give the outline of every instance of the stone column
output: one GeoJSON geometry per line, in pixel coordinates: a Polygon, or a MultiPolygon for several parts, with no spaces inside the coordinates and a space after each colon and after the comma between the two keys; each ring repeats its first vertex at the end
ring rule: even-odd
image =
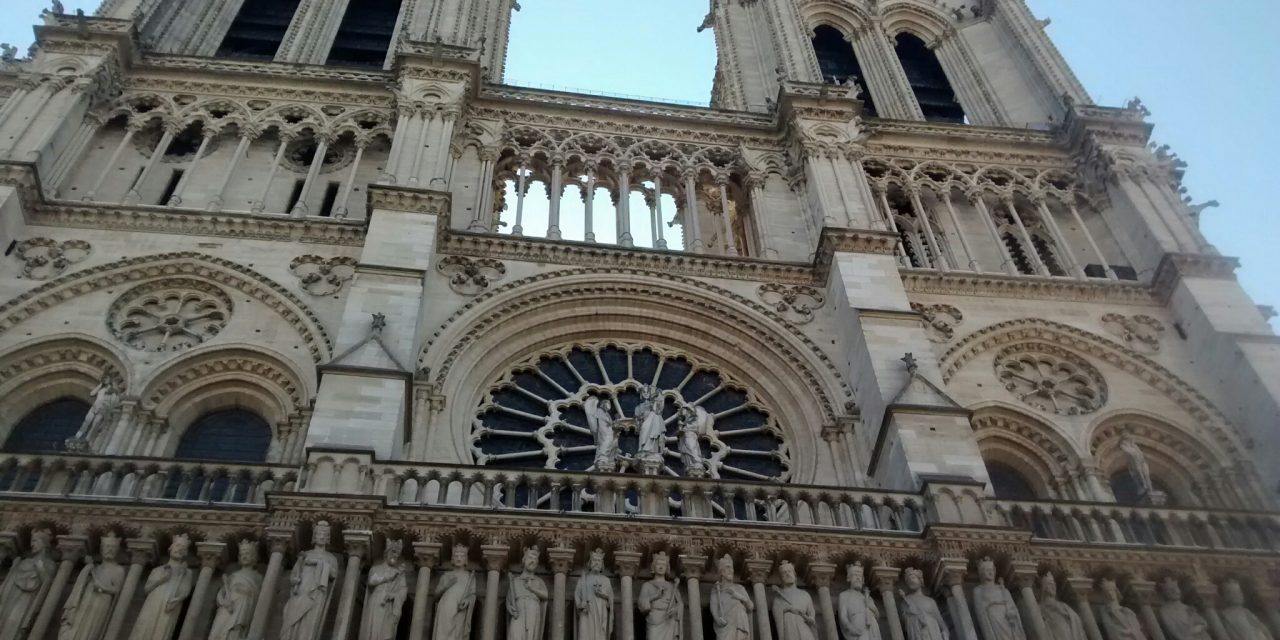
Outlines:
{"type": "Polygon", "coordinates": [[[716,182],[719,188],[720,193],[721,211],[722,241],[725,255],[734,256],[738,254],[729,216],[729,201],[727,191],[727,186],[729,181],[729,177],[726,173],[716,177],[716,182]]]}
{"type": "Polygon", "coordinates": [[[499,586],[501,572],[507,563],[508,555],[508,545],[482,545],[482,550],[487,570],[487,574],[480,640],[495,640],[497,631],[499,586]]]}
{"type": "Polygon", "coordinates": [[[662,169],[656,169],[653,177],[654,187],[654,211],[655,221],[654,246],[658,249],[667,249],[668,247],[663,231],[664,221],[661,198],[662,196],[662,169]]]}
{"type": "Polygon", "coordinates": [[[551,160],[552,170],[549,198],[549,224],[546,238],[557,240],[563,238],[560,226],[561,201],[563,196],[563,178],[564,158],[556,157],[551,160]]]}
{"type": "Polygon", "coordinates": [[[772,640],[772,632],[769,619],[769,608],[767,599],[766,582],[773,568],[772,560],[753,558],[745,562],[752,588],[756,619],[756,637],[760,640],[772,640]]]}
{"type": "Polygon", "coordinates": [[[1166,640],[1163,630],[1151,604],[1156,600],[1156,585],[1153,581],[1135,579],[1130,582],[1130,586],[1139,603],[1139,613],[1150,640],[1166,640]]]}
{"type": "Polygon", "coordinates": [[[690,640],[703,640],[702,610],[700,588],[700,580],[707,560],[706,556],[694,555],[685,555],[680,556],[681,569],[686,582],[689,613],[690,640]]]}
{"type": "Polygon", "coordinates": [[[251,212],[258,213],[265,211],[266,201],[269,196],[276,175],[282,162],[288,146],[296,137],[295,134],[283,131],[278,131],[277,135],[279,144],[270,169],[264,184],[261,197],[251,205],[251,212]]]}
{"type": "Polygon", "coordinates": [[[159,141],[153,150],[150,158],[122,200],[122,204],[129,205],[139,204],[141,200],[141,191],[151,174],[162,160],[174,138],[182,130],[182,126],[176,123],[165,123],[163,127],[163,132],[159,141]]]}
{"type": "Polygon", "coordinates": [[[944,561],[946,565],[939,567],[941,579],[947,590],[947,601],[950,608],[951,616],[959,640],[978,640],[975,624],[968,604],[964,589],[964,581],[967,562],[963,561],[944,561]]]}
{"type": "Polygon", "coordinates": [[[1036,205],[1046,227],[1052,235],[1062,254],[1064,269],[1078,279],[1087,279],[1083,267],[1077,263],[1075,256],[1067,242],[1066,238],[1062,233],[1043,194],[1035,194],[1032,202],[1036,205]]]}
{"type": "Polygon", "coordinates": [[[573,548],[558,547],[547,550],[553,572],[553,593],[550,616],[550,640],[565,640],[566,636],[565,603],[567,574],[572,567],[575,552],[573,548]]]}
{"type": "Polygon", "coordinates": [[[1003,261],[999,268],[1009,275],[1017,275],[1017,270],[1005,245],[984,198],[984,194],[981,189],[974,188],[966,192],[966,197],[977,210],[980,217],[991,236],[1003,261]]]}
{"type": "Polygon", "coordinates": [[[836,571],[836,565],[828,562],[814,562],[809,565],[810,580],[817,587],[819,604],[824,631],[828,640],[839,640],[838,629],[831,591],[831,583],[836,571]]]}
{"type": "Polygon", "coordinates": [[[630,182],[630,167],[620,167],[617,172],[618,178],[618,201],[616,211],[616,224],[617,244],[624,247],[634,247],[634,239],[630,231],[630,208],[629,199],[631,187],[630,182]]]}
{"type": "Polygon", "coordinates": [[[1087,577],[1068,576],[1067,580],[1076,598],[1076,609],[1089,640],[1104,640],[1095,616],[1091,598],[1094,590],[1094,579],[1087,577]]]}
{"type": "Polygon", "coordinates": [[[621,625],[619,632],[619,640],[635,640],[634,623],[634,609],[635,605],[633,581],[638,569],[642,556],[639,552],[631,551],[618,551],[614,553],[615,567],[620,577],[620,611],[619,618],[621,625]]]}
{"type": "Polygon", "coordinates": [[[1200,597],[1201,606],[1200,611],[1209,624],[1212,635],[1215,640],[1234,640],[1229,637],[1218,612],[1217,602],[1219,593],[1217,585],[1210,581],[1194,583],[1194,589],[1200,597]]]}
{"type": "Polygon", "coordinates": [[[901,571],[896,568],[882,565],[874,568],[873,572],[876,582],[876,588],[880,592],[890,635],[890,640],[904,640],[904,634],[896,603],[895,592],[901,571]]]}
{"type": "Polygon", "coordinates": [[[88,550],[88,539],[83,536],[64,535],[58,537],[57,546],[61,556],[60,563],[28,636],[36,640],[44,638],[46,630],[60,608],[63,593],[75,567],[86,554],[88,550]]]}
{"type": "Polygon", "coordinates": [[[304,182],[296,203],[289,214],[295,217],[301,217],[309,214],[308,198],[317,180],[330,144],[333,142],[331,134],[323,133],[316,133],[315,137],[317,145],[315,152],[310,162],[309,170],[304,182]]]}
{"type": "Polygon", "coordinates": [[[1089,230],[1079,213],[1077,206],[1074,202],[1069,201],[1065,203],[1069,208],[1073,220],[1081,230],[1084,235],[1089,246],[1103,268],[1108,278],[1112,280],[1118,279],[1109,263],[1098,246],[1093,235],[1089,230]]]}
{"type": "Polygon", "coordinates": [[[1024,253],[1033,267],[1039,275],[1047,277],[1052,275],[1042,260],[1036,248],[1032,237],[1024,223],[1018,211],[1012,196],[1008,194],[1001,194],[1000,201],[1012,218],[1021,235],[1023,240],[1026,244],[1024,253]]]}
{"type": "Polygon", "coordinates": [[[488,149],[482,149],[479,154],[480,159],[482,163],[481,176],[477,190],[475,208],[472,215],[472,220],[468,227],[468,231],[477,232],[488,232],[493,226],[489,219],[490,211],[486,211],[486,205],[489,199],[492,186],[495,158],[492,151],[488,149]]]}
{"type": "Polygon", "coordinates": [[[259,133],[250,127],[241,131],[241,137],[234,151],[225,168],[217,189],[207,205],[206,209],[211,212],[221,211],[224,205],[225,192],[231,180],[240,161],[245,155],[250,144],[258,137],[259,133]]]}
{"type": "Polygon", "coordinates": [[[527,188],[528,170],[527,166],[528,162],[527,158],[522,157],[517,168],[517,182],[516,187],[517,193],[516,216],[512,230],[512,235],[517,236],[523,235],[523,211],[527,188]]]}
{"type": "Polygon", "coordinates": [[[205,601],[213,574],[224,555],[225,543],[209,542],[200,542],[197,546],[197,553],[201,561],[201,567],[179,635],[179,640],[191,640],[198,637],[196,627],[200,624],[205,601]]]}
{"type": "Polygon", "coordinates": [[[177,207],[183,205],[183,197],[202,159],[207,151],[209,143],[222,132],[220,131],[210,131],[207,123],[203,124],[201,141],[190,163],[177,184],[172,195],[166,205],[170,207],[177,207]]]}
{"type": "Polygon", "coordinates": [[[101,640],[116,640],[120,637],[125,621],[132,621],[130,611],[137,588],[144,569],[156,555],[156,544],[154,540],[148,539],[131,539],[126,542],[131,562],[113,612],[101,640]]]}
{"type": "Polygon", "coordinates": [[[705,247],[701,235],[700,224],[698,216],[696,184],[698,173],[695,169],[687,169],[681,174],[685,181],[685,200],[686,200],[684,217],[686,228],[685,227],[686,250],[693,252],[701,252],[705,247]]]}
{"type": "Polygon", "coordinates": [[[284,557],[289,547],[292,534],[291,530],[279,528],[268,529],[267,536],[270,548],[270,555],[263,583],[256,604],[246,640],[264,640],[269,619],[273,611],[274,598],[282,571],[284,557]]]}
{"type": "Polygon", "coordinates": [[[133,137],[144,127],[147,122],[141,119],[129,121],[126,126],[126,132],[107,163],[103,168],[90,189],[81,199],[86,202],[95,201],[96,197],[115,167],[124,151],[132,141],[133,137]]]}
{"type": "Polygon", "coordinates": [[[441,545],[437,543],[414,543],[413,547],[418,565],[418,570],[409,637],[414,640],[423,638],[430,624],[430,599],[431,595],[430,584],[432,569],[438,562],[441,545]]]}
{"type": "Polygon", "coordinates": [[[596,237],[593,226],[594,222],[593,215],[594,199],[597,177],[595,164],[592,162],[587,165],[586,174],[587,180],[582,196],[584,204],[585,231],[584,238],[584,242],[596,242],[596,237]]]}
{"type": "Polygon", "coordinates": [[[1022,618],[1031,633],[1031,640],[1053,640],[1050,636],[1035,594],[1035,587],[1038,576],[1038,572],[1034,563],[1015,563],[1014,570],[1014,582],[1021,600],[1022,618]]]}
{"type": "Polygon", "coordinates": [[[372,531],[343,531],[343,537],[347,552],[347,563],[343,578],[343,584],[331,639],[336,640],[346,640],[353,635],[352,630],[357,592],[361,584],[361,567],[363,559],[369,554],[372,536],[372,531]]]}
{"type": "Polygon", "coordinates": [[[339,219],[347,219],[349,212],[349,201],[357,179],[364,153],[369,142],[367,136],[356,136],[353,140],[356,152],[348,175],[333,211],[333,217],[339,219]]]}
{"type": "Polygon", "coordinates": [[[925,238],[933,252],[934,263],[932,267],[943,273],[949,271],[948,258],[944,253],[941,244],[938,240],[921,198],[921,188],[915,184],[910,184],[907,188],[911,204],[925,233],[925,238]]]}

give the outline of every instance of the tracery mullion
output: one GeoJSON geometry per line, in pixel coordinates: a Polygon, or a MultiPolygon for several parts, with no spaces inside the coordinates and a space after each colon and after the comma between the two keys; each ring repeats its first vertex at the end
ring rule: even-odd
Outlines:
{"type": "Polygon", "coordinates": [[[612,380],[610,375],[601,358],[598,350],[593,350],[591,352],[599,367],[605,380],[605,385],[612,385],[616,384],[612,380]]]}
{"type": "Polygon", "coordinates": [[[533,420],[539,423],[545,423],[547,419],[547,416],[538,416],[514,409],[495,403],[493,406],[496,409],[512,415],[533,420]]]}
{"type": "MultiPolygon", "coordinates": [[[[535,366],[532,370],[541,378],[553,386],[563,394],[564,398],[570,398],[574,396],[574,393],[572,393],[567,390],[557,382],[545,374],[540,367],[535,366]]],[[[551,399],[555,401],[560,399],[551,399]]]]}

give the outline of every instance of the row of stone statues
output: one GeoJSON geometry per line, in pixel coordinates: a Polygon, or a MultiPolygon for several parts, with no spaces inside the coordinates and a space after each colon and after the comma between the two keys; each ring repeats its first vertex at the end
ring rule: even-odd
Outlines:
{"type": "MultiPolygon", "coordinates": [[[[633,419],[617,419],[614,414],[615,405],[610,399],[593,396],[586,397],[583,407],[596,450],[592,469],[603,472],[614,472],[631,465],[646,475],[657,475],[664,469],[667,439],[665,411],[666,397],[655,385],[640,388],[641,401],[635,409],[633,419]],[[618,445],[621,430],[630,426],[633,422],[638,435],[638,449],[633,459],[623,455],[618,445]]],[[[707,462],[702,453],[700,440],[713,431],[714,418],[706,409],[695,405],[681,405],[676,414],[677,430],[677,449],[686,477],[705,477],[708,473],[707,462]]]]}
{"type": "MultiPolygon", "coordinates": [[[[58,640],[101,640],[115,624],[115,633],[125,621],[117,612],[118,598],[129,598],[125,568],[119,560],[123,540],[109,533],[100,539],[100,561],[86,560],[62,609],[58,640]]],[[[319,640],[330,618],[342,567],[338,555],[329,551],[330,526],[322,520],[313,526],[313,548],[300,553],[291,570],[279,635],[282,640],[319,640]]],[[[1267,626],[1245,606],[1241,585],[1230,579],[1222,584],[1222,609],[1209,610],[1210,620],[1183,601],[1179,583],[1170,577],[1159,585],[1163,602],[1155,614],[1168,640],[1273,640],[1267,626]]],[[[151,570],[142,586],[144,599],[127,638],[142,640],[171,640],[182,621],[184,606],[197,580],[188,563],[191,541],[186,535],[176,535],[169,546],[167,561],[151,570]]],[[[50,531],[33,531],[30,554],[16,560],[0,587],[0,640],[26,638],[55,575],[50,531]]],[[[365,579],[363,612],[358,622],[358,640],[392,640],[397,636],[402,611],[409,596],[410,564],[403,558],[403,542],[388,538],[383,559],[370,568],[365,579]]],[[[258,544],[245,540],[238,547],[238,569],[223,575],[217,594],[208,640],[243,640],[251,627],[265,578],[257,571],[258,544]]],[[[436,603],[431,637],[438,640],[470,640],[480,580],[470,568],[467,547],[455,545],[448,570],[441,575],[432,594],[436,603]]],[[[508,640],[540,640],[544,637],[551,594],[538,571],[540,549],[525,549],[518,571],[510,573],[505,601],[508,640]]],[[[766,600],[760,590],[755,598],[736,580],[733,559],[727,555],[717,559],[717,580],[709,589],[708,609],[717,640],[750,640],[766,600]]],[[[682,637],[686,607],[679,579],[670,579],[670,558],[660,551],[651,557],[652,578],[643,584],[634,604],[644,618],[647,640],[677,640],[682,637]]],[[[572,602],[576,640],[610,640],[615,627],[613,582],[606,575],[604,550],[594,549],[574,592],[572,602]]],[[[1010,591],[997,579],[995,562],[985,558],[978,565],[979,582],[972,591],[973,620],[983,640],[1027,640],[1030,636],[1010,591]]],[[[819,640],[819,613],[810,593],[798,586],[795,566],[782,560],[769,609],[778,640],[819,640]]],[[[834,622],[844,640],[882,640],[880,603],[865,582],[863,565],[857,562],[846,567],[849,587],[835,601],[834,622]]],[[[896,601],[904,640],[950,640],[951,633],[938,603],[926,593],[922,571],[907,567],[896,601]]],[[[1058,600],[1056,577],[1048,573],[1038,579],[1038,607],[1047,640],[1087,640],[1086,625],[1078,611],[1058,600]]],[[[1138,614],[1123,605],[1115,581],[1103,579],[1098,583],[1103,602],[1096,608],[1096,625],[1108,640],[1149,640],[1138,614]]]]}

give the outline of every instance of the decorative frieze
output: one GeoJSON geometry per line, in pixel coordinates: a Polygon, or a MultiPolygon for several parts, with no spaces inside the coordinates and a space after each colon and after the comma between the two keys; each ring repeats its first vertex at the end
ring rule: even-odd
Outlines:
{"type": "Polygon", "coordinates": [[[68,267],[83,261],[91,254],[91,244],[82,240],[68,240],[60,242],[53,239],[41,237],[18,242],[14,250],[14,255],[23,262],[22,277],[34,280],[44,280],[61,275],[68,267]]]}
{"type": "Polygon", "coordinates": [[[757,290],[757,295],[763,303],[772,307],[782,316],[797,324],[806,324],[812,321],[815,315],[815,310],[823,307],[826,300],[822,292],[813,287],[800,285],[788,286],[775,283],[767,283],[760,286],[757,290]]]}
{"type": "Polygon", "coordinates": [[[316,255],[309,254],[294,258],[290,263],[290,271],[297,277],[304,291],[313,296],[324,296],[336,294],[355,276],[357,260],[347,257],[338,257],[326,258],[316,255]]]}
{"type": "Polygon", "coordinates": [[[923,326],[930,341],[941,344],[949,342],[955,337],[955,329],[963,321],[964,316],[960,309],[952,305],[946,304],[938,304],[926,305],[913,302],[910,307],[920,314],[923,326]]]}
{"type": "Polygon", "coordinates": [[[204,281],[185,278],[175,278],[149,282],[126,291],[113,302],[107,313],[107,323],[114,336],[128,346],[144,351],[169,352],[185,350],[205,342],[220,333],[230,319],[233,308],[232,300],[222,289],[204,281]]]}
{"type": "Polygon", "coordinates": [[[1085,360],[1071,352],[1056,346],[1046,344],[1024,343],[1008,347],[995,354],[995,374],[1007,390],[1023,403],[1046,412],[1067,416],[1093,413],[1100,409],[1107,401],[1107,386],[1100,372],[1085,360]]]}
{"type": "Polygon", "coordinates": [[[473,259],[461,256],[446,256],[439,261],[437,268],[448,280],[450,288],[457,293],[470,296],[478,294],[488,289],[490,285],[501,280],[505,276],[507,271],[505,265],[497,260],[482,258],[473,259]]]}

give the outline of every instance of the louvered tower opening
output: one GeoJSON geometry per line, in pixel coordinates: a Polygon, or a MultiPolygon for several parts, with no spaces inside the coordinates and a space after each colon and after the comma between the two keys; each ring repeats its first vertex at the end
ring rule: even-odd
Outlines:
{"type": "Polygon", "coordinates": [[[327,64],[381,67],[387,58],[401,6],[401,0],[362,0],[349,4],[329,55],[327,64]]]}
{"type": "Polygon", "coordinates": [[[299,0],[245,0],[245,1],[218,49],[217,56],[221,57],[260,60],[272,60],[277,53],[298,7],[299,0]]]}
{"type": "Polygon", "coordinates": [[[896,38],[896,51],[913,92],[927,121],[963,124],[967,122],[967,118],[942,67],[933,51],[920,38],[908,33],[901,33],[896,38]]]}
{"type": "Polygon", "coordinates": [[[829,84],[844,84],[850,78],[855,78],[864,91],[861,98],[864,104],[864,113],[869,116],[876,116],[876,111],[867,82],[852,45],[839,30],[827,25],[819,25],[814,31],[812,42],[824,81],[829,84]]]}

